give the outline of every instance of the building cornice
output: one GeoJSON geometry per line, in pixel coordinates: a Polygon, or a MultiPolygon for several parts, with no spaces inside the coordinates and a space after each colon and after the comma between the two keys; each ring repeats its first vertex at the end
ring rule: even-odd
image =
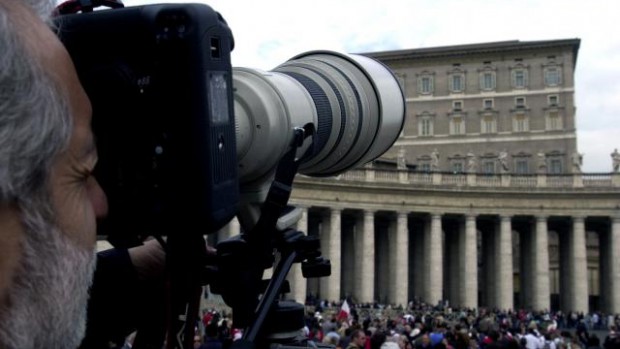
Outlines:
{"type": "Polygon", "coordinates": [[[432,58],[453,57],[458,57],[494,53],[538,49],[564,47],[571,47],[573,52],[573,64],[575,66],[581,39],[575,38],[573,39],[543,40],[537,41],[525,41],[515,40],[495,42],[435,47],[387,51],[363,53],[363,55],[380,60],[385,63],[389,63],[399,61],[406,61],[432,58]]]}

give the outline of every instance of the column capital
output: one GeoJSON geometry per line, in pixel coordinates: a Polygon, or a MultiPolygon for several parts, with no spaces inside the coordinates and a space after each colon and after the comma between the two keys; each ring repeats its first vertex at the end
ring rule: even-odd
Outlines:
{"type": "Polygon", "coordinates": [[[467,213],[463,215],[463,217],[459,219],[461,222],[468,223],[474,223],[474,226],[477,222],[477,219],[478,215],[476,214],[471,213],[467,213]]]}
{"type": "Polygon", "coordinates": [[[342,211],[342,209],[338,207],[330,207],[329,210],[330,213],[341,213],[342,211]]]}
{"type": "Polygon", "coordinates": [[[548,218],[548,216],[546,215],[536,215],[534,218],[536,222],[547,222],[548,218]]]}
{"type": "Polygon", "coordinates": [[[513,217],[512,215],[500,214],[499,216],[499,220],[502,221],[511,221],[513,217]]]}
{"type": "Polygon", "coordinates": [[[583,223],[585,221],[586,217],[585,215],[574,215],[570,217],[572,218],[573,223],[583,223]]]}
{"type": "Polygon", "coordinates": [[[397,219],[399,218],[403,218],[407,219],[409,214],[409,211],[396,211],[395,214],[397,219]]]}

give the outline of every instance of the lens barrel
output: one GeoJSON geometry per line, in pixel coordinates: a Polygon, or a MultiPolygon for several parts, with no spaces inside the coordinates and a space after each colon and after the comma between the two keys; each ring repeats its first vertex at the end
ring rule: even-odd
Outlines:
{"type": "Polygon", "coordinates": [[[233,68],[233,83],[235,90],[235,114],[237,121],[237,150],[240,178],[241,183],[259,179],[272,169],[290,144],[293,128],[313,123],[316,131],[315,136],[299,151],[306,155],[300,167],[300,173],[313,176],[333,176],[377,158],[390,148],[400,135],[405,120],[405,99],[399,83],[391,71],[379,61],[360,55],[344,54],[327,51],[312,51],[297,56],[268,72],[244,68],[233,68]]]}

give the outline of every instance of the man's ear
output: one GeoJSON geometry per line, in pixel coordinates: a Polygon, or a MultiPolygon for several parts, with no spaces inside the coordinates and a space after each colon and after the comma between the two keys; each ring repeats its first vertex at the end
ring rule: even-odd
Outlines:
{"type": "Polygon", "coordinates": [[[15,204],[0,203],[0,306],[3,305],[6,292],[11,285],[14,275],[19,263],[21,252],[21,241],[23,238],[24,230],[20,220],[20,215],[19,210],[15,204]]]}

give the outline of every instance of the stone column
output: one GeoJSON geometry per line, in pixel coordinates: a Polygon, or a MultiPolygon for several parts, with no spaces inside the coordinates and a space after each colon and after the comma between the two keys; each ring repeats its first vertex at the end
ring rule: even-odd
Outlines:
{"type": "Polygon", "coordinates": [[[441,214],[431,214],[431,220],[430,229],[427,236],[425,236],[425,247],[426,252],[425,259],[425,276],[426,280],[425,285],[425,301],[435,306],[443,297],[443,268],[442,229],[441,214]]]}
{"type": "Polygon", "coordinates": [[[341,209],[332,209],[330,215],[329,247],[328,249],[329,253],[328,257],[331,264],[331,275],[329,278],[326,296],[329,301],[339,301],[341,293],[341,259],[342,255],[341,242],[341,209]]]}
{"type": "Polygon", "coordinates": [[[468,213],[465,217],[465,226],[460,239],[462,241],[460,254],[460,289],[461,293],[460,298],[460,306],[471,308],[478,308],[478,271],[477,248],[477,236],[476,215],[468,213]]]}
{"type": "Polygon", "coordinates": [[[392,284],[392,287],[396,289],[394,303],[406,307],[408,303],[408,297],[409,293],[408,289],[409,285],[409,241],[408,218],[408,212],[399,212],[397,217],[396,240],[396,249],[395,253],[396,257],[396,282],[392,284]]]}
{"type": "MultiPolygon", "coordinates": [[[[306,299],[307,293],[307,280],[303,276],[301,268],[301,263],[294,263],[289,273],[288,278],[291,289],[291,293],[290,294],[294,300],[303,304],[304,304],[306,299]]],[[[302,215],[297,223],[296,229],[307,234],[308,230],[308,209],[302,206],[302,215]]]]}
{"type": "Polygon", "coordinates": [[[587,254],[585,224],[584,217],[573,217],[573,225],[570,238],[570,261],[572,265],[570,277],[572,290],[570,302],[571,309],[580,312],[587,313],[589,308],[588,280],[587,275],[587,254]]]}
{"type": "Polygon", "coordinates": [[[609,295],[608,302],[608,308],[605,312],[619,314],[620,312],[620,259],[616,254],[620,249],[620,218],[616,217],[612,219],[612,222],[609,244],[603,248],[609,249],[608,256],[608,266],[609,273],[608,280],[609,288],[602,291],[609,295]]]}
{"type": "Polygon", "coordinates": [[[570,248],[570,229],[558,229],[557,233],[559,246],[559,256],[560,290],[559,294],[560,298],[560,309],[564,311],[571,311],[571,306],[570,302],[572,290],[570,273],[571,274],[570,248]]]}
{"type": "Polygon", "coordinates": [[[375,265],[375,241],[374,212],[370,210],[364,210],[364,220],[362,238],[362,243],[361,278],[360,301],[363,302],[374,302],[374,287],[375,265]]]}
{"type": "Polygon", "coordinates": [[[533,292],[532,297],[532,308],[536,310],[546,310],[550,309],[550,286],[549,263],[549,249],[548,240],[547,217],[539,216],[536,219],[536,227],[534,231],[533,244],[533,264],[532,268],[534,280],[532,287],[533,292]]]}
{"type": "Polygon", "coordinates": [[[496,246],[495,264],[496,284],[496,305],[499,309],[506,310],[514,308],[513,260],[512,247],[512,224],[510,216],[500,216],[499,229],[496,246]]]}

